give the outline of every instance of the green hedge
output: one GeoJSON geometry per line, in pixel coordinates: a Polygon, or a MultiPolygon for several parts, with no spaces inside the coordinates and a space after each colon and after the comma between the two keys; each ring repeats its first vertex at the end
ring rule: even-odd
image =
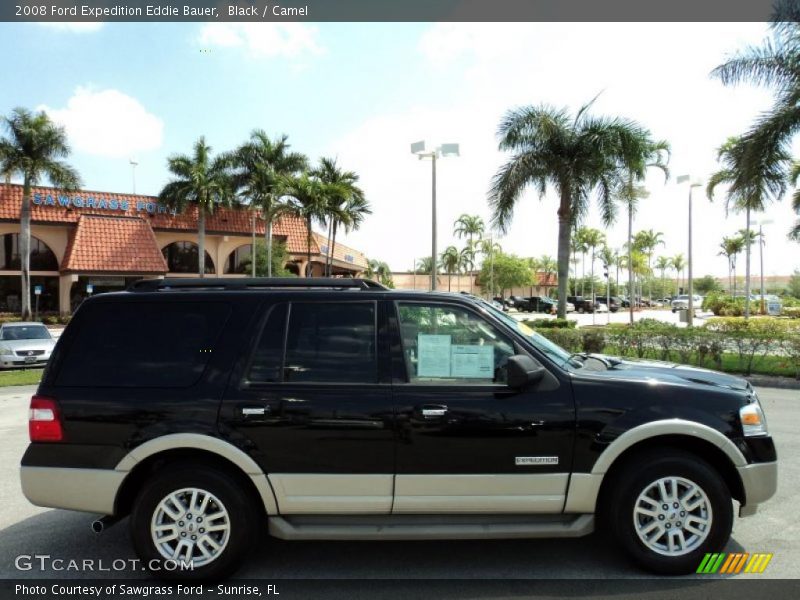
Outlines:
{"type": "Polygon", "coordinates": [[[557,318],[555,319],[535,319],[522,321],[528,326],[537,329],[541,328],[544,329],[548,329],[557,328],[555,329],[568,328],[573,329],[577,326],[577,321],[557,318]]]}
{"type": "Polygon", "coordinates": [[[646,318],[633,325],[618,325],[579,329],[558,329],[538,328],[539,333],[571,352],[603,353],[628,357],[666,360],[693,365],[734,371],[750,375],[755,372],[792,375],[800,379],[800,325],[797,321],[763,318],[744,319],[728,318],[709,319],[705,327],[681,327],[646,318]]]}

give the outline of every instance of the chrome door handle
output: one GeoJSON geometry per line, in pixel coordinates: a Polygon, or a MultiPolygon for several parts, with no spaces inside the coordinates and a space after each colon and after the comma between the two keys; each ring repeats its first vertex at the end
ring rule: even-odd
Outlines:
{"type": "Polygon", "coordinates": [[[270,414],[271,410],[269,406],[245,406],[241,408],[241,414],[245,417],[251,417],[264,416],[270,414]]]}

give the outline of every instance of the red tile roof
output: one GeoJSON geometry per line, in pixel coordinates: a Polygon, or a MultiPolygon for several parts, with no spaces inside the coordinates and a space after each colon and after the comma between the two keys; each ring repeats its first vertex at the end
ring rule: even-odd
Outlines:
{"type": "Polygon", "coordinates": [[[62,272],[97,272],[155,274],[167,274],[167,264],[157,244],[154,233],[145,219],[137,217],[85,215],[79,215],[77,226],[70,237],[61,268],[62,272]]]}
{"type": "MultiPolygon", "coordinates": [[[[91,215],[134,217],[146,217],[153,230],[182,230],[197,231],[197,211],[194,206],[179,214],[173,214],[153,196],[132,195],[82,190],[76,193],[66,194],[50,187],[33,187],[31,213],[33,223],[57,223],[72,224],[77,223],[81,215],[91,215]]],[[[246,210],[226,208],[219,208],[206,219],[206,232],[214,234],[251,236],[252,231],[251,213],[246,210]]],[[[300,218],[286,216],[273,224],[273,235],[287,237],[287,250],[293,254],[307,253],[306,223],[300,218]]],[[[16,184],[0,185],[0,221],[18,221],[24,187],[16,184]]],[[[256,232],[263,236],[266,224],[260,219],[256,219],[256,232]]],[[[312,238],[312,254],[317,254],[320,250],[312,238]]]]}

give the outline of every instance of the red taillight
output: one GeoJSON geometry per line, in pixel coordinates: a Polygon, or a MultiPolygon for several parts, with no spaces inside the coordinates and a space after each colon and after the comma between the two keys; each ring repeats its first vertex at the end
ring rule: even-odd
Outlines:
{"type": "Polygon", "coordinates": [[[29,418],[29,436],[31,442],[38,442],[61,441],[63,438],[63,432],[60,414],[55,400],[51,398],[40,396],[33,396],[30,403],[29,418]]]}

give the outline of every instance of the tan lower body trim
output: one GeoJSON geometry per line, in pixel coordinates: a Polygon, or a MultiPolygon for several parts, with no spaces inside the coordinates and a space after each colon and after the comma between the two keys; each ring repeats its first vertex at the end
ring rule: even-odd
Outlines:
{"type": "Polygon", "coordinates": [[[456,475],[400,475],[396,476],[394,506],[393,513],[560,513],[563,507],[569,474],[560,474],[456,475]]]}
{"type": "Polygon", "coordinates": [[[22,466],[20,475],[23,493],[30,502],[38,506],[74,510],[108,515],[113,514],[116,495],[127,473],[113,470],[22,466]]]}
{"type": "Polygon", "coordinates": [[[371,474],[367,475],[355,474],[273,474],[267,476],[274,491],[280,514],[345,514],[349,513],[368,514],[387,514],[391,511],[393,488],[393,474],[371,474]]]}
{"type": "Polygon", "coordinates": [[[603,475],[598,474],[578,473],[573,473],[570,480],[566,501],[564,508],[564,513],[594,513],[596,509],[596,502],[603,479],[603,475]]]}

